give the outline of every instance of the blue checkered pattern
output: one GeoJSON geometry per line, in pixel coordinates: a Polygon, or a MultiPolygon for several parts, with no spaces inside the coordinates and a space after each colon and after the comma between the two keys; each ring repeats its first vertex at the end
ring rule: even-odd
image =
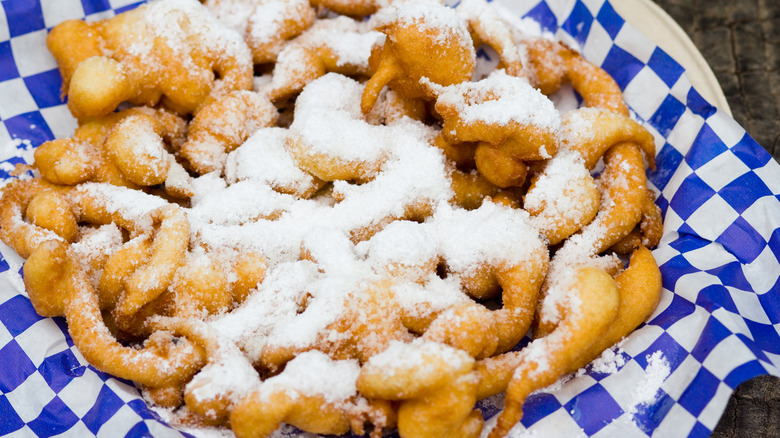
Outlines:
{"type": "MultiPolygon", "coordinates": [[[[734,388],[745,380],[766,373],[780,375],[780,167],[735,121],[705,100],[691,86],[682,67],[623,20],[607,0],[569,1],[503,0],[504,5],[519,16],[531,17],[564,41],[579,45],[584,55],[610,73],[619,84],[634,115],[657,137],[657,168],[648,173],[665,217],[664,238],[654,253],[663,274],[664,291],[660,305],[650,320],[622,343],[618,352],[626,362],[617,373],[605,374],[593,368],[557,388],[536,393],[527,400],[521,427],[536,431],[536,436],[707,437],[716,425],[734,388]],[[631,392],[651,366],[649,357],[660,351],[670,372],[658,389],[654,402],[633,406],[631,392]]],[[[135,387],[92,369],[74,348],[63,319],[38,318],[25,294],[20,272],[22,260],[7,247],[0,245],[0,375],[0,433],[31,437],[66,436],[182,436],[148,410],[135,387]]],[[[47,140],[70,135],[76,126],[59,96],[61,83],[54,61],[45,50],[46,30],[66,18],[102,19],[137,5],[131,0],[4,0],[0,5],[0,128],[0,178],[5,179],[15,163],[32,161],[33,147],[47,140]]],[[[479,404],[487,418],[498,412],[501,401],[488,400],[479,404]]]]}
{"type": "MultiPolygon", "coordinates": [[[[0,285],[3,289],[0,307],[0,356],[4,364],[0,378],[0,434],[41,437],[60,436],[150,436],[183,436],[162,423],[156,415],[148,409],[145,402],[139,398],[138,391],[131,383],[121,381],[88,366],[75,347],[68,333],[65,321],[61,318],[40,318],[35,312],[29,300],[18,291],[18,285],[12,284],[4,278],[0,285]]],[[[4,264],[6,275],[10,270],[9,265],[19,263],[13,260],[4,264]]]]}

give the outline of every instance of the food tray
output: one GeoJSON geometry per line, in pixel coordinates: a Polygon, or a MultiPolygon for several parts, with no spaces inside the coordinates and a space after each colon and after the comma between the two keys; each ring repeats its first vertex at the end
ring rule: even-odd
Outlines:
{"type": "MultiPolygon", "coordinates": [[[[579,45],[585,57],[610,73],[620,85],[634,116],[656,136],[658,168],[648,173],[665,218],[664,238],[654,253],[663,274],[663,293],[659,307],[649,320],[600,361],[562,383],[528,397],[521,426],[514,429],[513,436],[707,437],[716,425],[733,390],[744,380],[763,374],[780,374],[780,166],[726,112],[711,105],[692,87],[681,66],[619,16],[609,2],[601,0],[571,1],[505,0],[505,4],[514,14],[533,18],[560,39],[579,45]]],[[[22,260],[8,247],[0,246],[0,421],[0,433],[34,437],[63,436],[181,436],[186,433],[167,426],[158,413],[150,410],[132,383],[115,379],[90,367],[72,344],[63,318],[39,318],[25,295],[21,274],[22,260]]],[[[45,48],[46,31],[65,18],[99,19],[135,7],[137,3],[119,0],[5,0],[0,5],[0,180],[6,179],[16,163],[32,161],[33,147],[56,137],[70,136],[76,126],[60,97],[61,80],[54,61],[45,48]]],[[[491,399],[481,404],[486,418],[497,414],[501,400],[491,399]]],[[[280,434],[296,433],[285,428],[280,434]]]]}

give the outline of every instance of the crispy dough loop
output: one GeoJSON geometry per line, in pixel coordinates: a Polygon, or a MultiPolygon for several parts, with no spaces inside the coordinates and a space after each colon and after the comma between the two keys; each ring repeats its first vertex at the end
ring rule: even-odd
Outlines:
{"type": "MultiPolygon", "coordinates": [[[[464,351],[474,358],[482,358],[491,356],[497,349],[499,341],[499,328],[495,317],[490,310],[480,304],[467,302],[463,304],[454,306],[438,314],[425,329],[422,338],[428,340],[442,343],[464,351]]],[[[526,330],[529,326],[532,318],[528,318],[526,330]]],[[[522,324],[518,324],[518,329],[522,331],[522,324]]]]}
{"type": "Polygon", "coordinates": [[[236,279],[232,286],[231,294],[233,303],[241,304],[249,295],[265,278],[268,266],[266,258],[257,252],[253,251],[243,251],[236,256],[234,268],[236,279]]]}
{"type": "Polygon", "coordinates": [[[655,203],[655,193],[649,189],[646,192],[647,196],[643,203],[642,212],[642,218],[638,227],[633,230],[625,237],[613,245],[610,249],[621,254],[629,254],[639,247],[654,247],[659,244],[663,233],[663,221],[661,209],[655,203]]]}
{"type": "Polygon", "coordinates": [[[357,389],[366,397],[400,402],[398,409],[398,432],[403,436],[412,436],[421,438],[445,436],[452,437],[478,437],[484,422],[480,412],[474,409],[476,398],[476,389],[479,379],[474,371],[474,359],[463,351],[433,341],[425,341],[408,344],[395,343],[380,355],[373,358],[362,368],[357,381],[357,389]]]}
{"type": "Polygon", "coordinates": [[[496,426],[488,436],[495,438],[505,436],[508,432],[522,417],[522,403],[531,392],[554,383],[564,374],[576,370],[582,354],[588,350],[607,331],[617,315],[619,304],[619,292],[614,280],[605,272],[599,269],[585,266],[574,269],[572,274],[575,284],[565,285],[570,291],[560,291],[573,298],[564,304],[564,311],[560,321],[552,332],[543,337],[536,339],[517,354],[520,358],[508,384],[504,409],[499,416],[496,426]]]}
{"type": "Polygon", "coordinates": [[[396,305],[390,282],[386,281],[368,285],[365,289],[352,292],[344,299],[342,312],[316,336],[314,343],[301,346],[287,345],[279,345],[269,342],[264,346],[260,359],[260,364],[273,372],[279,369],[285,364],[301,353],[315,349],[325,353],[334,360],[354,359],[363,364],[372,356],[386,349],[390,342],[397,340],[410,341],[411,336],[403,325],[400,311],[396,305]]]}
{"type": "Polygon", "coordinates": [[[297,166],[307,172],[324,181],[340,180],[366,182],[374,178],[380,171],[388,157],[386,139],[387,127],[369,124],[368,117],[354,111],[363,87],[358,82],[343,76],[331,73],[312,82],[297,100],[297,116],[290,128],[290,133],[287,138],[286,149],[297,166]],[[356,139],[350,142],[341,135],[344,130],[353,131],[356,139]],[[327,129],[319,124],[323,117],[328,118],[330,125],[327,129]],[[357,143],[369,138],[374,139],[376,143],[369,145],[357,143]],[[339,90],[335,96],[326,93],[327,90],[339,90]],[[355,147],[348,149],[344,144],[355,147]]]}
{"type": "Polygon", "coordinates": [[[633,143],[620,143],[607,151],[604,157],[605,169],[597,179],[602,200],[596,217],[563,245],[562,251],[578,251],[578,247],[585,251],[589,257],[601,253],[628,235],[641,220],[647,197],[646,177],[641,150],[633,143]]]}
{"type": "Polygon", "coordinates": [[[528,168],[524,161],[513,157],[503,150],[485,142],[481,142],[476,149],[474,156],[475,164],[480,173],[493,184],[500,188],[518,187],[522,186],[525,182],[528,172],[528,168]]]}
{"type": "MultiPolygon", "coordinates": [[[[144,216],[145,211],[139,215],[133,214],[138,212],[131,212],[129,208],[124,209],[110,198],[111,194],[119,195],[137,193],[128,188],[117,188],[116,192],[106,190],[106,184],[95,183],[79,184],[68,193],[78,215],[79,222],[85,222],[96,225],[115,224],[129,233],[132,238],[150,232],[151,228],[150,216],[144,216]]],[[[164,201],[159,203],[164,204],[164,201]]]]}
{"type": "Polygon", "coordinates": [[[189,126],[187,140],[182,146],[179,152],[193,170],[200,175],[215,171],[223,171],[227,158],[227,154],[242,144],[259,129],[274,125],[278,116],[278,111],[264,95],[246,90],[236,90],[223,95],[212,96],[199,108],[189,126]]]}
{"type": "Polygon", "coordinates": [[[171,284],[170,289],[173,295],[173,307],[172,316],[182,318],[195,318],[205,315],[213,315],[228,310],[233,303],[233,298],[228,275],[228,270],[223,265],[208,254],[202,253],[196,254],[189,252],[186,256],[181,265],[176,272],[171,284]]]}
{"type": "Polygon", "coordinates": [[[555,157],[547,161],[542,171],[533,177],[529,188],[524,197],[523,206],[532,215],[532,222],[550,245],[558,244],[592,221],[599,211],[601,196],[597,184],[584,165],[580,155],[572,152],[563,151],[555,157]]]}
{"type": "Polygon", "coordinates": [[[509,75],[521,77],[525,76],[521,54],[519,46],[515,41],[511,26],[496,7],[489,7],[485,0],[463,0],[458,3],[456,10],[467,22],[475,46],[486,45],[495,50],[499,57],[500,62],[496,68],[505,70],[509,75]]]}
{"type": "Polygon", "coordinates": [[[102,182],[132,188],[165,184],[165,191],[173,197],[186,198],[193,195],[189,176],[170,152],[180,147],[184,140],[186,124],[182,118],[163,110],[157,110],[145,107],[136,107],[93,119],[80,125],[72,138],[52,140],[39,146],[35,153],[35,164],[43,178],[56,184],[73,185],[85,182],[102,182]]]}
{"type": "Polygon", "coordinates": [[[154,229],[150,258],[147,263],[135,269],[124,281],[124,293],[119,300],[115,309],[116,315],[120,317],[130,317],[138,312],[144,306],[159,297],[173,281],[177,269],[183,264],[186,251],[189,244],[189,223],[183,211],[174,204],[151,211],[150,214],[154,229]]]}
{"type": "Polygon", "coordinates": [[[156,120],[147,114],[136,114],[124,118],[112,128],[105,142],[106,151],[111,160],[130,181],[141,186],[151,186],[163,183],[167,178],[172,158],[165,149],[162,136],[162,127],[156,120]]]}
{"type": "Polygon", "coordinates": [[[658,305],[662,291],[661,274],[651,251],[645,247],[640,246],[631,254],[628,267],[614,277],[620,296],[620,302],[617,315],[607,331],[590,349],[580,360],[577,368],[584,366],[594,358],[632,332],[641,324],[649,318],[658,305]]]}
{"type": "Polygon", "coordinates": [[[468,293],[478,298],[490,298],[497,289],[501,290],[502,307],[492,311],[477,303],[467,303],[438,314],[426,328],[423,339],[440,342],[465,351],[476,358],[483,358],[509,350],[520,341],[532,324],[535,305],[544,279],[547,272],[548,258],[546,248],[534,252],[524,261],[511,266],[488,267],[472,276],[463,278],[463,286],[468,293]]]}
{"type": "Polygon", "coordinates": [[[439,133],[432,141],[432,145],[442,150],[442,151],[446,158],[450,161],[459,169],[466,170],[472,170],[475,166],[474,155],[478,144],[474,142],[452,143],[446,139],[443,133],[439,133]]]}
{"type": "Polygon", "coordinates": [[[562,116],[561,143],[562,148],[579,152],[584,159],[585,167],[589,170],[593,170],[598,162],[610,148],[620,143],[629,142],[636,144],[643,152],[649,166],[655,169],[655,142],[653,136],[643,127],[632,119],[609,110],[600,108],[581,108],[567,113],[562,116]]]}
{"type": "MultiPolygon", "coordinates": [[[[557,153],[559,146],[558,130],[561,124],[560,117],[551,102],[538,91],[532,88],[525,79],[519,78],[497,71],[483,80],[444,87],[438,87],[431,85],[437,94],[435,109],[443,121],[441,135],[453,150],[466,145],[465,155],[470,148],[468,144],[477,143],[473,156],[476,167],[491,183],[503,188],[523,185],[528,171],[526,162],[551,158],[557,153]],[[526,110],[533,107],[533,111],[526,110]]],[[[459,161],[465,162],[464,158],[458,157],[459,161]]],[[[449,156],[458,156],[450,151],[449,156]]]]}
{"type": "Polygon", "coordinates": [[[629,116],[628,108],[623,99],[623,95],[618,85],[612,77],[602,69],[584,59],[580,54],[560,43],[541,38],[536,38],[525,41],[526,54],[529,60],[530,74],[529,80],[546,95],[550,95],[556,92],[566,82],[571,83],[574,89],[582,96],[585,106],[590,107],[607,109],[623,116],[629,116]]]}
{"type": "Polygon", "coordinates": [[[452,189],[454,194],[451,202],[466,209],[476,209],[488,198],[495,202],[497,198],[504,196],[507,200],[511,200],[515,207],[519,206],[518,200],[511,192],[503,190],[489,181],[477,172],[464,172],[457,169],[452,169],[450,175],[452,189]]]}
{"type": "Polygon", "coordinates": [[[110,256],[103,267],[98,287],[98,294],[101,309],[113,309],[117,304],[124,291],[124,279],[145,263],[151,257],[152,243],[152,236],[148,234],[144,234],[132,239],[125,243],[116,251],[110,256]]]}
{"type": "Polygon", "coordinates": [[[97,161],[96,153],[91,145],[76,138],[63,138],[45,142],[36,149],[34,154],[36,166],[43,178],[56,184],[69,185],[74,185],[86,180],[91,179],[96,171],[97,161]]]}
{"type": "Polygon", "coordinates": [[[330,373],[342,375],[354,383],[360,369],[355,361],[332,360],[319,351],[309,351],[301,354],[288,364],[283,372],[262,382],[259,387],[237,400],[230,415],[230,423],[236,436],[240,438],[256,438],[267,437],[278,428],[282,422],[311,433],[341,435],[349,431],[352,423],[349,407],[358,393],[348,386],[337,394],[329,394],[323,387],[331,376],[330,373]],[[328,374],[316,375],[308,371],[308,366],[315,366],[328,374]]]}
{"type": "Polygon", "coordinates": [[[258,438],[270,436],[283,422],[313,433],[336,435],[341,435],[349,431],[350,425],[350,420],[347,414],[336,404],[330,403],[321,395],[308,396],[299,394],[290,395],[283,390],[268,395],[254,393],[244,399],[233,408],[230,417],[230,421],[234,432],[238,438],[258,438]],[[317,412],[317,415],[309,415],[308,412],[317,412]]]}
{"type": "Polygon", "coordinates": [[[47,241],[38,246],[24,265],[26,287],[31,300],[40,314],[50,316],[65,316],[74,342],[81,353],[92,364],[102,371],[152,387],[161,387],[187,381],[204,363],[203,351],[185,340],[180,339],[176,342],[157,343],[147,348],[139,349],[123,346],[117,342],[103,322],[97,294],[65,242],[47,241]]]}
{"type": "MultiPolygon", "coordinates": [[[[660,272],[651,252],[644,247],[640,247],[632,254],[628,268],[614,276],[614,287],[604,276],[603,271],[599,274],[595,274],[596,268],[587,267],[593,272],[586,275],[599,277],[607,289],[617,288],[619,300],[614,318],[600,335],[594,338],[589,332],[577,334],[565,339],[566,346],[558,346],[557,342],[544,339],[550,336],[560,336],[554,332],[570,328],[571,324],[564,319],[534,342],[541,351],[548,352],[550,345],[555,351],[563,348],[568,350],[558,353],[550,352],[538,357],[546,358],[553,354],[558,354],[553,367],[550,362],[543,364],[550,367],[543,370],[541,363],[534,363],[534,354],[530,351],[514,351],[479,361],[476,366],[477,372],[482,376],[477,397],[481,399],[504,391],[511,382],[517,381],[514,392],[507,397],[513,397],[512,415],[521,415],[522,402],[527,394],[537,388],[548,385],[562,375],[582,367],[634,330],[651,315],[658,303],[662,289],[660,272]],[[575,340],[578,344],[580,349],[576,351],[575,340]],[[557,372],[561,373],[556,377],[552,376],[557,372]],[[520,371],[515,371],[524,364],[520,371]]],[[[509,418],[505,423],[510,429],[514,422],[509,418]]]]}
{"type": "Polygon", "coordinates": [[[321,8],[325,8],[336,13],[356,17],[361,17],[373,14],[385,3],[381,0],[309,0],[309,3],[314,7],[321,8]]]}
{"type": "Polygon", "coordinates": [[[63,80],[62,89],[62,96],[67,95],[71,79],[81,62],[90,58],[101,56],[102,52],[99,41],[98,31],[91,25],[81,20],[67,20],[52,28],[47,39],[47,47],[57,60],[59,69],[63,80]]]}
{"type": "Polygon", "coordinates": [[[3,188],[3,193],[0,199],[0,239],[15,250],[21,257],[26,258],[31,254],[40,243],[49,240],[66,240],[69,236],[69,230],[74,222],[73,214],[60,199],[60,194],[43,195],[48,192],[67,191],[67,187],[59,187],[40,179],[16,181],[3,188]],[[39,225],[27,221],[28,209],[31,202],[39,196],[53,197],[54,201],[50,205],[58,209],[53,212],[57,215],[49,216],[44,212],[37,213],[39,225]],[[67,235],[65,236],[58,235],[57,230],[67,235]]]}
{"type": "Polygon", "coordinates": [[[40,192],[32,198],[26,208],[25,215],[31,223],[45,229],[51,230],[66,241],[71,243],[76,239],[78,232],[78,226],[76,217],[69,202],[60,192],[53,190],[48,190],[40,192]]]}
{"type": "Polygon", "coordinates": [[[228,154],[224,172],[226,181],[231,184],[243,181],[255,181],[262,184],[268,184],[274,191],[295,196],[301,199],[309,199],[325,186],[326,182],[297,167],[286,147],[290,130],[285,128],[275,127],[260,129],[235,150],[228,154]],[[272,163],[266,158],[270,155],[280,157],[279,162],[272,163]]]}
{"type": "Polygon", "coordinates": [[[267,1],[259,3],[248,23],[246,40],[252,52],[254,63],[259,64],[276,61],[278,54],[286,42],[298,36],[315,23],[316,13],[307,0],[284,0],[280,1],[267,1]],[[278,26],[278,30],[274,32],[273,29],[267,29],[267,22],[265,18],[266,10],[272,10],[282,6],[281,20],[274,20],[272,26],[278,26]]]}
{"type": "Polygon", "coordinates": [[[316,11],[310,5],[308,0],[264,0],[260,1],[230,0],[206,0],[202,3],[221,21],[241,34],[251,51],[254,64],[263,64],[276,61],[277,55],[288,41],[299,35],[311,26],[316,21],[316,11]]]}
{"type": "Polygon", "coordinates": [[[169,107],[183,114],[192,113],[211,91],[217,78],[221,81],[219,87],[226,89],[250,89],[252,85],[252,73],[251,53],[238,34],[231,33],[205,11],[204,7],[194,2],[165,2],[143,6],[107,19],[87,23],[71,20],[57,25],[47,37],[47,45],[58,62],[68,100],[68,107],[78,120],[106,115],[124,101],[142,105],[155,105],[161,100],[169,107]],[[77,45],[70,44],[75,38],[77,45]]]}
{"type": "Polygon", "coordinates": [[[427,256],[411,264],[391,256],[376,255],[383,262],[378,272],[433,288],[427,282],[437,273],[453,279],[468,297],[435,310],[430,306],[415,304],[414,309],[405,309],[401,322],[412,332],[422,334],[423,339],[443,343],[462,350],[477,358],[482,358],[506,351],[516,345],[529,329],[533,320],[534,311],[549,263],[549,252],[535,231],[519,212],[490,203],[485,203],[477,211],[456,213],[450,217],[447,213],[440,213],[421,226],[412,222],[395,222],[372,238],[368,252],[370,258],[375,247],[380,255],[385,244],[406,233],[414,236],[415,250],[400,243],[395,244],[398,254],[421,249],[427,256]],[[441,230],[449,230],[455,221],[470,223],[469,230],[478,236],[489,227],[499,229],[515,229],[523,239],[516,244],[525,246],[522,252],[496,260],[486,255],[480,239],[450,230],[446,236],[447,242],[439,242],[441,230]],[[493,310],[473,300],[490,300],[500,295],[502,306],[493,310]],[[468,255],[451,250],[466,246],[468,255]]]}
{"type": "Polygon", "coordinates": [[[281,102],[297,95],[311,82],[328,73],[337,73],[349,76],[364,77],[370,76],[372,72],[369,62],[370,48],[381,34],[377,32],[365,32],[362,24],[346,17],[335,18],[319,20],[305,32],[282,48],[276,60],[270,82],[260,89],[261,93],[265,94],[274,102],[281,102]],[[345,43],[355,47],[357,53],[346,54],[341,48],[345,43]]]}
{"type": "Polygon", "coordinates": [[[429,100],[435,99],[435,95],[429,86],[421,83],[421,78],[427,78],[428,82],[443,86],[457,84],[471,79],[475,66],[476,53],[465,22],[453,10],[432,2],[400,2],[384,9],[375,16],[375,29],[387,36],[382,44],[375,45],[368,61],[374,73],[366,84],[362,97],[361,108],[364,114],[369,112],[375,104],[383,88],[387,86],[407,98],[423,98],[429,100]],[[437,28],[426,25],[423,18],[426,14],[433,17],[447,16],[451,18],[445,22],[454,24],[437,28]]]}
{"type": "Polygon", "coordinates": [[[200,372],[181,388],[183,395],[182,400],[193,414],[197,415],[199,420],[210,426],[217,426],[225,423],[229,417],[235,401],[241,398],[260,382],[259,376],[243,357],[236,347],[198,318],[183,317],[156,317],[149,319],[148,326],[157,331],[167,331],[186,338],[204,350],[208,361],[200,372]],[[221,387],[213,381],[218,376],[229,379],[231,376],[219,376],[227,371],[241,375],[244,380],[241,388],[221,387]]]}

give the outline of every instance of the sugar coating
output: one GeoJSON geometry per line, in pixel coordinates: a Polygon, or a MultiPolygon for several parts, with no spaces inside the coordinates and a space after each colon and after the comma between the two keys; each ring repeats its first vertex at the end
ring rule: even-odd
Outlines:
{"type": "Polygon", "coordinates": [[[284,391],[294,397],[296,393],[307,396],[323,396],[326,402],[333,403],[344,402],[357,393],[356,382],[360,369],[357,361],[345,360],[333,361],[322,352],[316,351],[308,351],[300,354],[286,365],[285,372],[264,381],[261,388],[261,395],[267,396],[277,391],[284,391]]]}
{"type": "Polygon", "coordinates": [[[301,137],[303,141],[312,146],[312,151],[336,155],[348,160],[376,161],[385,157],[394,139],[390,136],[393,131],[380,126],[371,126],[363,120],[360,105],[363,87],[357,82],[341,75],[330,73],[307,85],[297,98],[295,118],[290,128],[293,133],[301,137]],[[343,135],[347,131],[351,135],[343,135]]]}
{"type": "Polygon", "coordinates": [[[236,344],[228,341],[220,332],[205,324],[188,321],[195,331],[201,336],[211,340],[209,347],[209,362],[187,385],[185,389],[197,400],[208,400],[226,394],[234,403],[258,387],[260,382],[256,372],[246,357],[236,344]]]}
{"type": "Polygon", "coordinates": [[[465,352],[443,344],[419,338],[410,343],[394,342],[383,352],[372,357],[368,362],[368,366],[383,369],[391,377],[395,374],[406,374],[413,372],[422,381],[429,381],[442,372],[441,363],[445,364],[450,369],[461,369],[473,363],[474,359],[465,352]]]}
{"type": "Polygon", "coordinates": [[[256,9],[249,11],[250,16],[246,19],[252,22],[251,32],[248,34],[253,38],[262,42],[270,40],[279,33],[283,26],[285,17],[288,16],[289,2],[281,1],[266,1],[258,3],[257,1],[249,1],[248,3],[256,9]]]}
{"type": "Polygon", "coordinates": [[[246,31],[248,22],[250,16],[257,6],[258,2],[253,0],[211,0],[202,2],[214,17],[222,23],[242,35],[246,31]]]}
{"type": "Polygon", "coordinates": [[[590,178],[590,174],[584,165],[582,158],[578,153],[565,150],[562,150],[548,161],[542,173],[538,175],[533,189],[528,191],[524,199],[524,207],[531,210],[539,210],[544,209],[545,214],[541,214],[531,218],[531,222],[538,230],[554,230],[565,220],[582,221],[583,210],[578,205],[587,194],[586,187],[577,182],[590,178]]]}
{"type": "Polygon", "coordinates": [[[242,180],[251,180],[263,185],[268,185],[272,187],[290,187],[295,189],[304,190],[313,183],[314,177],[296,166],[285,147],[289,134],[287,129],[275,127],[259,129],[242,145],[228,155],[225,173],[227,182],[233,184],[242,180]]]}
{"type": "Polygon", "coordinates": [[[476,82],[466,82],[445,87],[437,102],[455,108],[460,117],[464,122],[469,123],[478,121],[503,126],[511,122],[523,125],[526,124],[539,126],[549,130],[556,131],[561,127],[560,115],[552,102],[537,89],[533,88],[526,79],[508,75],[502,70],[497,70],[486,78],[476,82]]]}
{"type": "Polygon", "coordinates": [[[359,22],[344,16],[339,16],[319,20],[308,30],[301,35],[295,42],[310,47],[324,47],[332,51],[338,66],[350,65],[368,68],[368,61],[373,45],[384,36],[380,32],[369,29],[367,22],[359,22]]]}
{"type": "Polygon", "coordinates": [[[398,1],[385,8],[381,9],[370,18],[372,27],[379,28],[397,23],[404,27],[417,26],[422,32],[437,34],[442,44],[448,43],[457,45],[470,44],[471,39],[466,22],[452,8],[444,7],[434,2],[423,0],[398,1]]]}
{"type": "MultiPolygon", "coordinates": [[[[189,54],[192,49],[192,34],[203,40],[203,48],[207,49],[208,53],[220,59],[232,59],[244,66],[251,66],[251,55],[241,35],[235,31],[223,25],[198,2],[194,0],[169,0],[154,2],[145,7],[144,14],[147,23],[145,27],[146,34],[163,40],[175,54],[189,54]]],[[[148,56],[152,50],[151,43],[144,46],[135,47],[136,54],[143,56],[148,56]]],[[[183,59],[191,59],[188,55],[183,59]]]]}

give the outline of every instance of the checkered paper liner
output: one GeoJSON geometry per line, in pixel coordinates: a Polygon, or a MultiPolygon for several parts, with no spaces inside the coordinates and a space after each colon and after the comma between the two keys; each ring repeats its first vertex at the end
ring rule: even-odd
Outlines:
{"type": "MultiPolygon", "coordinates": [[[[633,113],[657,138],[657,169],[648,173],[665,218],[664,237],[654,253],[663,274],[662,302],[649,320],[614,350],[619,371],[606,373],[592,366],[561,385],[534,394],[525,402],[523,423],[512,431],[514,436],[632,436],[707,437],[715,427],[734,388],[743,381],[762,374],[780,375],[780,166],[726,113],[710,105],[693,89],[679,64],[624,21],[607,0],[503,1],[516,15],[531,17],[559,38],[579,44],[585,57],[603,68],[617,80],[633,113]],[[638,385],[654,376],[657,382],[637,405],[638,385]]],[[[118,380],[89,366],[74,346],[63,318],[39,318],[25,294],[21,276],[22,260],[9,247],[0,246],[0,435],[40,437],[59,436],[187,436],[167,425],[148,407],[131,382],[118,380]]],[[[0,179],[6,179],[16,163],[31,162],[34,147],[48,140],[71,135],[76,126],[60,96],[61,80],[54,60],[44,47],[47,31],[66,18],[102,19],[136,6],[137,2],[122,0],[5,0],[0,3],[0,179]]],[[[500,410],[500,399],[479,404],[487,418],[500,410]]]]}

